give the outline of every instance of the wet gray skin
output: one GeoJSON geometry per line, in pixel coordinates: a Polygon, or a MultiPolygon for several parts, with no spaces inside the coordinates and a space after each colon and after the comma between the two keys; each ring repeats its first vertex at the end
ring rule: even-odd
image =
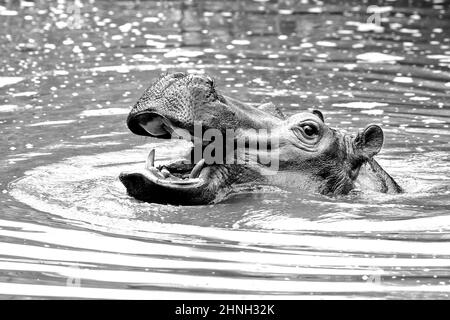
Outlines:
{"type": "Polygon", "coordinates": [[[207,76],[176,73],[163,76],[148,88],[132,109],[127,120],[128,128],[137,135],[151,136],[163,139],[180,138],[192,141],[193,148],[184,161],[179,160],[156,168],[154,164],[155,150],[150,151],[145,168],[141,172],[121,173],[120,179],[127,189],[129,195],[143,201],[156,203],[180,205],[198,205],[218,202],[242,185],[250,188],[262,185],[272,185],[299,189],[303,192],[316,192],[328,195],[345,195],[357,187],[387,193],[398,193],[402,191],[398,185],[373,158],[381,150],[384,138],[382,129],[376,125],[370,125],[355,135],[346,135],[326,125],[322,113],[316,109],[311,113],[300,113],[286,118],[272,103],[254,107],[221,94],[217,90],[212,79],[207,76]],[[225,137],[223,141],[202,135],[211,129],[225,137]],[[194,124],[201,124],[201,131],[195,128],[194,124]],[[224,146],[231,140],[231,145],[228,149],[224,146]],[[243,145],[237,141],[247,141],[243,145]],[[205,155],[212,155],[205,159],[205,155]]]}

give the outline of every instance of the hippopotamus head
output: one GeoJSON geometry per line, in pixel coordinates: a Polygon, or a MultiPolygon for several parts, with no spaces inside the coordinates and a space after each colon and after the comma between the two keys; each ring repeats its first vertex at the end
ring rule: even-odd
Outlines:
{"type": "Polygon", "coordinates": [[[233,190],[235,186],[245,184],[249,185],[268,184],[293,188],[330,195],[346,194],[354,188],[361,168],[370,163],[371,178],[384,192],[395,190],[398,186],[372,159],[381,149],[383,144],[383,130],[377,125],[370,125],[354,135],[345,134],[328,126],[325,122],[323,114],[318,110],[299,113],[286,118],[272,103],[255,107],[219,93],[210,77],[202,75],[191,75],[183,73],[164,75],[148,88],[132,109],[127,120],[128,127],[134,134],[162,138],[182,138],[192,142],[192,148],[185,160],[171,163],[155,168],[154,163],[155,150],[150,151],[146,168],[139,172],[121,173],[120,179],[131,196],[143,201],[174,204],[205,204],[219,201],[233,190]]]}

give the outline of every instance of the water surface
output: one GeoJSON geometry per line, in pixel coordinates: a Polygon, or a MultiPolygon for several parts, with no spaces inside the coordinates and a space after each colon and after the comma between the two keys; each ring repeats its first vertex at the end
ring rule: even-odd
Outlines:
{"type": "Polygon", "coordinates": [[[0,133],[1,139],[0,178],[0,298],[51,297],[110,298],[448,298],[450,290],[450,163],[449,154],[450,34],[449,3],[434,0],[429,2],[393,1],[368,3],[333,1],[326,5],[311,1],[187,1],[183,2],[129,1],[84,3],[79,15],[72,1],[52,5],[39,0],[21,5],[0,3],[0,133]],[[149,149],[156,146],[156,160],[162,162],[178,157],[187,146],[182,142],[170,142],[131,135],[125,124],[126,113],[148,85],[163,72],[207,73],[216,79],[218,90],[252,103],[274,102],[288,115],[314,108],[322,110],[329,125],[353,133],[371,123],[381,124],[387,138],[377,161],[407,190],[403,195],[387,195],[369,192],[333,198],[290,190],[262,189],[257,192],[236,195],[219,204],[209,206],[179,207],[143,203],[128,197],[117,177],[120,172],[142,167],[149,149]],[[369,4],[378,5],[380,25],[366,23],[372,14],[366,12],[369,4]]]}

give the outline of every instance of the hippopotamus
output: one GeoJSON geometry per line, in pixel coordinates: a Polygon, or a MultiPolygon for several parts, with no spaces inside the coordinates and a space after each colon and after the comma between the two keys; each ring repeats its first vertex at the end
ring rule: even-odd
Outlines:
{"type": "Polygon", "coordinates": [[[178,205],[200,205],[216,203],[224,199],[240,186],[251,188],[263,185],[270,185],[331,196],[346,195],[357,187],[385,193],[399,193],[403,191],[395,181],[375,160],[374,156],[380,152],[384,141],[383,131],[379,125],[372,124],[353,135],[346,134],[327,125],[323,113],[317,110],[286,116],[272,102],[256,106],[225,95],[218,91],[212,78],[206,75],[180,73],[164,74],[150,86],[132,108],[126,120],[128,127],[133,134],[164,139],[184,139],[190,141],[192,148],[184,159],[154,167],[155,149],[150,150],[145,167],[137,172],[125,172],[120,174],[119,179],[125,186],[129,195],[144,202],[178,205]]]}

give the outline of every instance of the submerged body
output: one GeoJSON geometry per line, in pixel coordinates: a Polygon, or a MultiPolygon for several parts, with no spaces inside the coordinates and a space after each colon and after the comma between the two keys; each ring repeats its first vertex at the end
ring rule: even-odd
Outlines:
{"type": "Polygon", "coordinates": [[[263,184],[297,188],[309,192],[335,195],[346,194],[359,185],[379,192],[398,193],[402,190],[373,158],[381,149],[384,139],[382,129],[376,125],[370,125],[354,136],[344,134],[327,126],[321,111],[315,110],[311,113],[300,113],[286,118],[272,103],[254,107],[218,93],[210,77],[176,73],[164,76],[150,86],[132,109],[127,120],[128,127],[135,134],[163,138],[181,138],[192,142],[192,149],[185,159],[158,168],[154,168],[154,149],[150,152],[146,167],[141,172],[121,173],[120,179],[131,196],[143,201],[168,204],[189,205],[214,203],[220,201],[240,185],[256,186],[263,184]]]}

